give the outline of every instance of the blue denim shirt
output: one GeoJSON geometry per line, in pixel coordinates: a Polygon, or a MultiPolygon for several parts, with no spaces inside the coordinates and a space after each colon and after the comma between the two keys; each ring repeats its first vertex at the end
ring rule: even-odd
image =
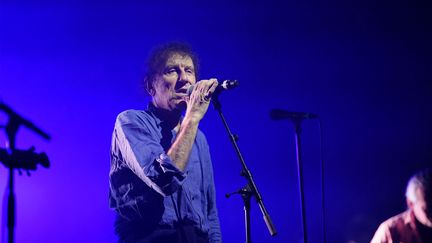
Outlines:
{"type": "Polygon", "coordinates": [[[110,188],[109,199],[110,207],[116,211],[118,215],[116,226],[116,230],[120,238],[127,238],[128,234],[145,236],[158,229],[175,229],[178,225],[187,224],[192,226],[208,236],[210,242],[221,242],[221,237],[218,217],[215,200],[215,192],[212,165],[208,145],[204,134],[198,130],[184,173],[177,169],[166,153],[176,136],[175,130],[167,129],[163,122],[157,115],[157,109],[150,104],[147,111],[130,110],[124,111],[118,115],[113,132],[111,148],[110,188]]]}

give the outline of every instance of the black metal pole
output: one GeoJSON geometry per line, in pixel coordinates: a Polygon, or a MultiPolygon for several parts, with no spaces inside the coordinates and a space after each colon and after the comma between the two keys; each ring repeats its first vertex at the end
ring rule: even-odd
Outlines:
{"type": "Polygon", "coordinates": [[[298,178],[299,190],[300,198],[301,216],[302,220],[303,236],[303,241],[306,243],[308,242],[307,237],[307,227],[306,218],[305,201],[304,197],[303,176],[303,170],[301,150],[301,141],[300,137],[301,133],[301,119],[299,120],[294,120],[295,130],[296,154],[298,171],[298,178]]]}
{"type": "MultiPolygon", "coordinates": [[[[24,118],[19,115],[4,103],[0,102],[0,111],[4,111],[8,115],[9,119],[7,123],[4,127],[8,138],[8,148],[10,153],[13,154],[16,152],[16,135],[20,126],[22,125],[32,130],[44,138],[48,140],[50,139],[50,136],[43,131],[28,120],[24,118]]],[[[18,162],[11,159],[9,162],[9,171],[8,190],[7,213],[8,243],[12,243],[15,241],[14,232],[16,224],[16,198],[14,192],[14,168],[20,168],[18,162]]]]}
{"type": "MultiPolygon", "coordinates": [[[[214,94],[212,100],[213,105],[218,112],[225,128],[240,161],[242,165],[242,171],[241,175],[247,179],[248,183],[246,187],[246,191],[250,191],[250,196],[248,197],[254,196],[258,204],[263,215],[263,218],[265,222],[271,236],[275,236],[277,233],[276,229],[272,222],[271,218],[267,211],[265,207],[261,196],[251,174],[250,170],[249,170],[237,144],[237,137],[233,134],[232,134],[227,122],[222,112],[222,107],[218,95],[214,94]]],[[[250,212],[249,214],[250,206],[250,202],[247,206],[245,201],[245,211],[246,231],[246,235],[250,243],[250,238],[251,234],[250,229],[250,212]]]]}
{"type": "Polygon", "coordinates": [[[8,212],[7,218],[8,236],[8,243],[13,243],[14,241],[15,216],[16,213],[15,208],[15,197],[13,187],[14,189],[14,174],[13,167],[9,167],[9,184],[8,189],[9,187],[8,194],[8,206],[7,204],[8,212]]]}
{"type": "MultiPolygon", "coordinates": [[[[11,161],[11,164],[9,168],[8,192],[7,213],[7,217],[8,239],[8,243],[14,243],[14,236],[16,212],[16,200],[14,192],[14,165],[15,167],[14,161],[11,161]]],[[[9,146],[9,150],[13,152],[15,149],[15,145],[16,135],[19,127],[19,123],[13,118],[15,117],[10,117],[9,121],[6,127],[6,133],[8,137],[9,146]]]]}
{"type": "Polygon", "coordinates": [[[243,190],[242,191],[242,196],[244,203],[244,209],[245,223],[246,243],[251,243],[252,241],[251,234],[251,230],[250,211],[250,205],[251,197],[252,195],[248,185],[247,185],[245,189],[243,190]]]}

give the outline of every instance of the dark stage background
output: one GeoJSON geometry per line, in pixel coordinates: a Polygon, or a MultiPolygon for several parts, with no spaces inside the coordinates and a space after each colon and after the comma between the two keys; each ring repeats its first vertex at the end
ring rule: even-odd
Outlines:
{"type": "MultiPolygon", "coordinates": [[[[233,131],[240,136],[239,144],[256,180],[279,234],[273,238],[269,236],[256,202],[252,202],[252,227],[254,242],[302,242],[293,128],[289,121],[271,121],[268,112],[273,108],[313,112],[320,115],[323,123],[327,228],[328,242],[368,242],[381,221],[404,210],[404,186],[412,172],[432,164],[432,125],[431,7],[412,1],[225,1],[178,2],[170,1],[100,2],[0,1],[0,99],[52,135],[52,141],[46,142],[25,128],[18,132],[18,148],[26,149],[35,144],[38,152],[46,151],[52,163],[51,169],[41,168],[30,176],[16,176],[17,214],[16,242],[116,242],[112,227],[114,215],[108,208],[109,149],[112,129],[117,114],[126,109],[143,109],[148,101],[142,90],[143,64],[149,50],[156,44],[172,40],[182,40],[190,43],[200,55],[202,62],[201,78],[237,79],[242,83],[239,88],[221,96],[225,113],[233,131]]],[[[244,242],[242,200],[238,197],[225,199],[224,194],[242,187],[246,182],[239,176],[240,166],[215,110],[211,108],[199,127],[206,133],[212,151],[222,232],[225,242],[244,242]]],[[[303,137],[306,201],[310,242],[322,242],[321,232],[319,130],[317,121],[310,120],[303,122],[303,137]]],[[[5,218],[7,169],[0,165],[0,194],[3,198],[2,222],[5,218]]],[[[5,134],[0,134],[0,147],[5,148],[5,134]]],[[[0,125],[6,122],[6,114],[0,113],[0,125]]]]}

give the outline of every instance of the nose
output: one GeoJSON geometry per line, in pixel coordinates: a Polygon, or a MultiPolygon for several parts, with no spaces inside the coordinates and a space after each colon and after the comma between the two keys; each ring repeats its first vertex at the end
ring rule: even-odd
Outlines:
{"type": "Polygon", "coordinates": [[[184,82],[182,83],[190,82],[189,78],[188,80],[188,76],[187,74],[184,70],[180,70],[178,77],[178,82],[184,82]]]}
{"type": "Polygon", "coordinates": [[[184,70],[180,70],[178,76],[178,78],[176,86],[178,87],[182,87],[187,84],[192,84],[192,80],[191,82],[190,77],[184,70]]]}
{"type": "Polygon", "coordinates": [[[185,85],[190,84],[192,84],[190,79],[189,78],[187,74],[184,70],[180,70],[178,73],[178,76],[177,81],[175,85],[175,89],[177,90],[185,87],[186,89],[185,85]]]}

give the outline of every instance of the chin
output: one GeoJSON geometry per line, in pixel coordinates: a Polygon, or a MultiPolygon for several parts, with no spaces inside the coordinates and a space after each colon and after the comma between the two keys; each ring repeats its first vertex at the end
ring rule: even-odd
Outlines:
{"type": "Polygon", "coordinates": [[[184,111],[185,111],[187,107],[187,103],[184,101],[179,102],[176,106],[176,109],[183,112],[184,111]]]}
{"type": "Polygon", "coordinates": [[[168,105],[168,109],[169,111],[180,112],[184,112],[186,110],[187,106],[187,105],[186,101],[177,99],[173,99],[166,105],[168,105]]]}

